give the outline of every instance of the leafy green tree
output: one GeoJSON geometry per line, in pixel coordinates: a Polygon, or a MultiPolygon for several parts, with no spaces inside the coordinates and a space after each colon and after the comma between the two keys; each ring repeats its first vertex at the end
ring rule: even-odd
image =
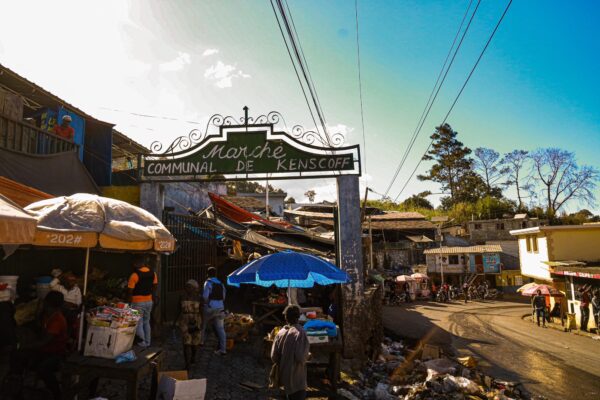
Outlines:
{"type": "Polygon", "coordinates": [[[401,204],[404,208],[409,209],[413,209],[422,208],[426,209],[433,210],[434,208],[431,202],[425,198],[431,194],[430,190],[416,194],[415,194],[404,200],[401,204]]]}
{"type": "Polygon", "coordinates": [[[304,194],[308,199],[310,203],[313,203],[315,200],[316,194],[315,190],[311,189],[304,193],[304,194]]]}
{"type": "Polygon", "coordinates": [[[466,174],[472,173],[473,161],[469,156],[472,151],[456,138],[458,133],[447,123],[442,126],[438,126],[435,132],[429,137],[433,140],[431,148],[422,159],[435,162],[426,174],[417,176],[419,180],[430,180],[441,184],[442,191],[450,193],[450,202],[457,202],[457,194],[463,185],[463,190],[466,182],[461,182],[466,174]]]}

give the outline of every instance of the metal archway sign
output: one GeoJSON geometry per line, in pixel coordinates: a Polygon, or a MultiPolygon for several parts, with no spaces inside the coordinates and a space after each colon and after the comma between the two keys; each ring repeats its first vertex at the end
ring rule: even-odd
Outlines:
{"type": "Polygon", "coordinates": [[[139,155],[139,168],[140,178],[144,181],[197,181],[263,179],[288,179],[336,177],[342,175],[361,175],[359,145],[341,147],[343,136],[338,134],[324,139],[319,132],[305,130],[297,125],[292,128],[291,133],[276,130],[276,125],[284,120],[279,113],[274,112],[254,118],[248,116],[248,108],[244,107],[245,116],[239,119],[215,115],[210,118],[205,131],[194,130],[187,136],[178,137],[163,153],[161,143],[156,142],[151,145],[152,154],[139,155]],[[213,134],[209,133],[209,126],[219,127],[218,133],[213,134]]]}

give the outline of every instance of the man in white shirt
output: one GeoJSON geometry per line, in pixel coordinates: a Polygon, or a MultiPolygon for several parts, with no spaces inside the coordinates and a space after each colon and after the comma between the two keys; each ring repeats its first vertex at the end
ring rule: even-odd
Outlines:
{"type": "Polygon", "coordinates": [[[59,278],[55,278],[50,284],[51,290],[56,291],[62,293],[64,297],[65,307],[72,309],[79,309],[82,303],[82,295],[80,289],[77,285],[77,279],[75,275],[69,272],[62,274],[59,278]]]}

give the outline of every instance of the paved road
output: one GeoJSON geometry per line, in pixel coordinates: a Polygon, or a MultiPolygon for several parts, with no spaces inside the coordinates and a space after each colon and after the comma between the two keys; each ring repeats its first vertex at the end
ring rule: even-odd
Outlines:
{"type": "Polygon", "coordinates": [[[463,304],[415,303],[399,307],[385,307],[383,314],[384,324],[387,329],[403,337],[414,339],[424,338],[430,343],[439,345],[462,356],[471,355],[476,357],[485,372],[499,379],[522,382],[531,393],[545,396],[550,399],[600,399],[600,341],[551,329],[540,328],[521,317],[531,311],[528,305],[510,302],[492,302],[463,304]]]}

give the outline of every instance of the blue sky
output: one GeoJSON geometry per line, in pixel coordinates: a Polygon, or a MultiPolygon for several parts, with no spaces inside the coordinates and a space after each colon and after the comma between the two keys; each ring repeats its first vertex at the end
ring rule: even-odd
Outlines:
{"type": "MultiPolygon", "coordinates": [[[[203,121],[214,113],[241,115],[241,108],[247,104],[255,114],[278,109],[290,124],[312,124],[268,1],[105,1],[89,2],[67,1],[40,2],[0,0],[4,16],[0,31],[0,62],[100,118],[116,123],[118,129],[146,145],[155,140],[167,141],[198,126],[183,121],[203,121]],[[138,117],[131,112],[170,117],[176,120],[138,117]]],[[[596,153],[600,147],[600,23],[600,2],[587,2],[547,1],[515,1],[448,122],[459,132],[459,138],[470,147],[486,146],[504,153],[516,148],[559,147],[575,152],[580,163],[600,166],[596,153]]],[[[359,1],[363,87],[368,169],[364,180],[377,191],[384,191],[415,127],[469,1],[359,1]]],[[[349,144],[362,143],[356,62],[354,1],[288,0],[330,130],[345,132],[349,144]]],[[[505,1],[483,1],[436,103],[391,193],[395,196],[427,146],[432,129],[440,123],[505,6],[505,1]]],[[[333,181],[280,182],[298,200],[307,188],[315,188],[319,199],[334,197],[333,181]]],[[[427,189],[438,191],[434,184],[413,180],[402,197],[427,189]]]]}

